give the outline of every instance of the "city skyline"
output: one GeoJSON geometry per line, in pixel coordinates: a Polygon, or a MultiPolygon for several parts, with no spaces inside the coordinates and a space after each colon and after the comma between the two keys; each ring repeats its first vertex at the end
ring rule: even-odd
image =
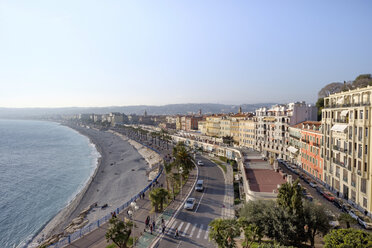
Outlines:
{"type": "Polygon", "coordinates": [[[282,103],[300,101],[315,103],[318,91],[328,83],[352,80],[360,74],[371,73],[372,35],[368,32],[372,27],[372,18],[369,12],[372,3],[365,1],[313,1],[308,3],[292,1],[246,2],[241,1],[230,3],[221,1],[185,2],[160,1],[126,2],[113,1],[99,2],[83,1],[79,2],[67,1],[56,3],[46,1],[28,2],[1,1],[0,6],[0,85],[0,107],[16,108],[27,107],[90,107],[175,104],[182,103],[197,103],[248,104],[268,102],[282,103]]]}

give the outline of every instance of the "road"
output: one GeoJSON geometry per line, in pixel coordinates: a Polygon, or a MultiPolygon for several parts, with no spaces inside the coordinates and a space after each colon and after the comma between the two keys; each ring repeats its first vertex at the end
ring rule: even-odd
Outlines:
{"type": "Polygon", "coordinates": [[[204,180],[204,192],[198,192],[194,191],[190,196],[196,198],[196,204],[194,210],[190,211],[182,209],[175,218],[175,220],[166,231],[164,237],[159,242],[158,248],[168,247],[215,247],[215,244],[208,240],[209,229],[208,225],[213,219],[221,217],[222,210],[225,191],[225,183],[222,171],[217,165],[206,159],[197,155],[196,160],[201,160],[204,162],[204,166],[199,166],[199,179],[204,180]],[[174,238],[175,230],[178,227],[179,234],[179,238],[174,238]]]}

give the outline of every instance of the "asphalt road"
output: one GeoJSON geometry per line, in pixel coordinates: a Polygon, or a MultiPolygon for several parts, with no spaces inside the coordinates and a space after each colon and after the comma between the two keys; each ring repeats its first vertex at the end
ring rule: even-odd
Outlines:
{"type": "Polygon", "coordinates": [[[204,158],[197,156],[195,161],[200,160],[204,161],[204,166],[199,166],[199,179],[204,180],[204,192],[199,192],[193,191],[190,197],[196,198],[196,202],[194,211],[182,209],[175,218],[176,218],[172,225],[167,229],[163,238],[159,242],[158,248],[181,247],[215,247],[215,244],[208,239],[209,229],[208,225],[213,219],[221,217],[223,202],[225,191],[225,184],[222,171],[215,164],[204,158]],[[174,235],[177,227],[179,232],[179,237],[175,239],[174,235]]]}

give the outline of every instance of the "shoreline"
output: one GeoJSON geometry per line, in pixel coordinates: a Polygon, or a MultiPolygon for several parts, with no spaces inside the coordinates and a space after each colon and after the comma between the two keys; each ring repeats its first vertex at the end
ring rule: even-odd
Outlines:
{"type": "MultiPolygon", "coordinates": [[[[140,172],[147,169],[145,167],[151,168],[149,161],[149,157],[138,151],[129,138],[114,132],[110,132],[112,137],[105,132],[94,129],[90,130],[83,127],[60,123],[60,124],[68,127],[89,139],[90,143],[94,145],[99,155],[96,162],[96,167],[94,171],[80,191],[76,194],[66,206],[59,210],[59,212],[44,225],[40,229],[26,245],[26,247],[36,247],[47,240],[51,240],[55,242],[58,238],[63,236],[62,233],[66,233],[65,227],[70,225],[72,221],[76,221],[77,217],[82,220],[78,229],[97,220],[116,208],[119,202],[121,203],[125,202],[125,198],[131,198],[133,194],[131,193],[125,197],[119,192],[123,191],[111,182],[107,176],[102,176],[104,171],[108,170],[113,170],[114,166],[120,165],[122,174],[115,173],[115,175],[121,175],[119,182],[120,185],[125,185],[126,181],[134,181],[127,177],[129,168],[132,172],[136,169],[140,172]],[[107,209],[103,210],[94,206],[93,200],[101,199],[97,196],[102,183],[105,187],[106,195],[112,195],[112,199],[107,200],[109,205],[107,209]],[[119,151],[113,152],[116,154],[111,154],[111,152],[107,152],[115,142],[114,148],[123,147],[127,142],[134,151],[134,154],[128,146],[123,151],[124,154],[129,153],[129,157],[135,157],[134,161],[129,159],[121,158],[122,160],[114,159],[115,155],[120,155],[119,151]],[[116,140],[108,144],[100,140],[100,135],[106,135],[106,139],[116,140]],[[102,147],[102,145],[108,145],[108,147],[102,147]],[[116,139],[115,136],[121,139],[119,140],[116,139]],[[139,155],[143,159],[138,159],[139,155]],[[86,213],[81,216],[82,212],[86,213]],[[120,164],[121,161],[125,161],[120,164]],[[103,173],[98,173],[100,171],[103,173]]],[[[144,177],[143,184],[147,184],[147,175],[142,173],[136,173],[133,179],[137,180],[144,177]]],[[[141,182],[133,182],[134,186],[130,184],[131,190],[137,192],[141,187],[141,182]]],[[[101,206],[104,203],[100,202],[101,206]]]]}

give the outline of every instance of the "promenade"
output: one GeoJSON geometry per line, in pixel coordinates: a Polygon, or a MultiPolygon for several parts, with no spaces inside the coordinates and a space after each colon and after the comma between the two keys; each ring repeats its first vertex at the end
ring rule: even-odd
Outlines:
{"type": "MultiPolygon", "coordinates": [[[[152,212],[151,201],[146,193],[145,198],[136,200],[136,204],[140,208],[134,212],[132,219],[135,225],[132,233],[133,237],[138,238],[136,247],[148,247],[156,237],[157,235],[161,233],[161,217],[165,220],[166,225],[177,210],[182,205],[185,195],[192,189],[197,176],[195,168],[190,174],[189,178],[183,187],[183,195],[179,194],[168,206],[162,214],[152,212]],[[145,229],[145,220],[147,216],[150,216],[152,222],[155,218],[156,222],[156,227],[152,234],[150,234],[149,230],[144,231],[145,229]]],[[[65,247],[74,248],[78,247],[83,248],[89,247],[92,248],[99,248],[106,247],[109,243],[106,241],[105,234],[110,224],[106,223],[105,224],[65,247]]],[[[118,218],[122,220],[131,218],[126,214],[130,207],[119,214],[118,218]]],[[[165,186],[165,177],[163,173],[158,181],[157,187],[162,184],[165,186]]]]}

